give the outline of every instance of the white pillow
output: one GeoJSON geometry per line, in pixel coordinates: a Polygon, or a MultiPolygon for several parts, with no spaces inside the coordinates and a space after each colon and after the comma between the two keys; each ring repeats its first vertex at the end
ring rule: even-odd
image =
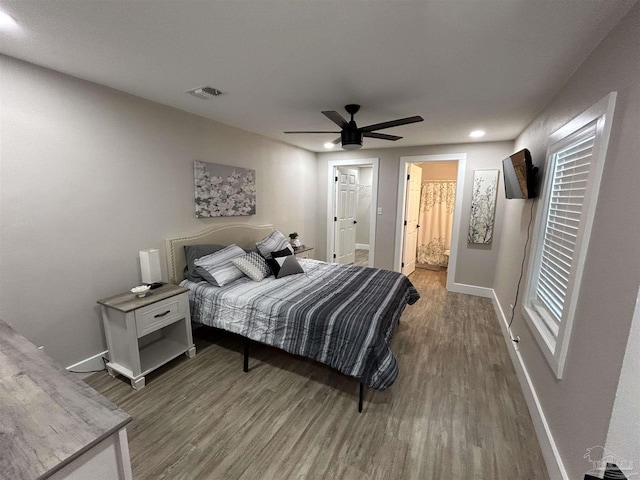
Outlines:
{"type": "Polygon", "coordinates": [[[221,287],[244,276],[243,272],[236,267],[231,260],[245,255],[245,250],[234,244],[212,254],[197,259],[193,262],[197,273],[210,284],[221,287]]]}
{"type": "Polygon", "coordinates": [[[256,252],[250,252],[241,257],[235,258],[232,261],[233,265],[239,269],[247,276],[253,280],[258,282],[263,280],[267,276],[271,275],[271,271],[264,258],[263,258],[256,252]]]}

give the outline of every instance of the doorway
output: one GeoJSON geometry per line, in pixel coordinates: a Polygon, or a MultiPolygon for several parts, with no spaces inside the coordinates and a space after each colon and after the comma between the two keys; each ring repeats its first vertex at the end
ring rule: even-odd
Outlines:
{"type": "Polygon", "coordinates": [[[460,207],[462,203],[463,193],[464,172],[466,164],[466,154],[450,154],[401,157],[399,176],[397,225],[396,232],[396,249],[394,263],[394,269],[409,275],[416,268],[447,269],[447,290],[453,289],[461,216],[460,207]]]}
{"type": "Polygon", "coordinates": [[[367,159],[328,161],[327,222],[327,262],[354,264],[373,267],[374,263],[378,172],[378,158],[367,159]]]}

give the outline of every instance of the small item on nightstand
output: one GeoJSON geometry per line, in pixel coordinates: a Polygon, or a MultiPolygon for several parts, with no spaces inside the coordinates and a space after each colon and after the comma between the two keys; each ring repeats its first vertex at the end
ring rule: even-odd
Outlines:
{"type": "Polygon", "coordinates": [[[147,285],[140,285],[142,286],[137,286],[131,289],[131,292],[135,294],[136,296],[141,298],[145,296],[149,291],[151,286],[147,285]]]}
{"type": "Polygon", "coordinates": [[[289,234],[290,239],[290,243],[294,249],[297,249],[302,247],[302,245],[297,232],[294,232],[289,234]]]}
{"type": "Polygon", "coordinates": [[[155,283],[146,284],[144,284],[149,286],[151,290],[158,288],[164,285],[164,283],[162,282],[153,282],[155,283]]]}

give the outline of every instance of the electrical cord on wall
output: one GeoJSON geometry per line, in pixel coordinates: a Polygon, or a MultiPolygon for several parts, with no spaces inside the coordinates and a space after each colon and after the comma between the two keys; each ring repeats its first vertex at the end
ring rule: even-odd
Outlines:
{"type": "Polygon", "coordinates": [[[518,300],[520,287],[524,271],[524,267],[527,254],[527,249],[530,238],[530,230],[533,218],[533,209],[535,204],[535,200],[534,198],[531,204],[530,217],[529,222],[527,228],[527,235],[526,240],[523,251],[523,255],[518,283],[517,284],[515,299],[512,306],[511,311],[511,317],[508,326],[509,333],[510,337],[513,342],[518,343],[519,339],[513,337],[511,330],[511,326],[514,320],[515,312],[518,300]]]}

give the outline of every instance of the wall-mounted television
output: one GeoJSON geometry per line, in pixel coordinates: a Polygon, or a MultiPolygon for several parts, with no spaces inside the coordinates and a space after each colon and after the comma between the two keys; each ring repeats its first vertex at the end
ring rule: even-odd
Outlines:
{"type": "Polygon", "coordinates": [[[511,199],[528,199],[536,197],[536,175],[538,168],[533,165],[530,152],[527,148],[513,154],[509,157],[503,160],[503,173],[506,198],[511,199]]]}

